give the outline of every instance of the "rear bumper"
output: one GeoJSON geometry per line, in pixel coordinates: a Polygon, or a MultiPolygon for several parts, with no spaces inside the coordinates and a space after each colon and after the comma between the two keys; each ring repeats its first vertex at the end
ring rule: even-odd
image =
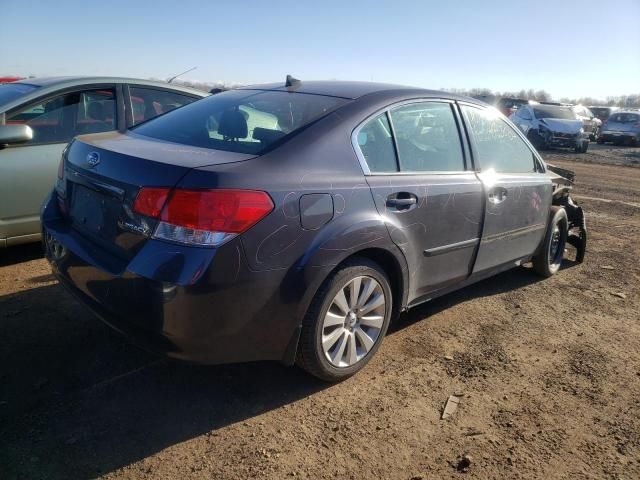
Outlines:
{"type": "Polygon", "coordinates": [[[60,283],[104,322],[143,348],[175,358],[199,363],[212,364],[264,360],[291,361],[290,343],[296,343],[299,321],[296,317],[297,298],[281,294],[286,272],[252,272],[247,266],[239,239],[233,240],[214,252],[196,247],[185,247],[149,240],[147,244],[155,243],[154,248],[143,248],[131,262],[127,263],[120,259],[108,258],[109,254],[99,250],[81,235],[67,227],[55,212],[57,202],[50,201],[44,206],[42,226],[46,257],[60,283]],[[188,268],[189,262],[183,259],[196,257],[206,251],[212,254],[195,282],[179,283],[162,280],[162,275],[167,269],[188,268]],[[132,270],[138,263],[155,267],[144,274],[132,270]]]}

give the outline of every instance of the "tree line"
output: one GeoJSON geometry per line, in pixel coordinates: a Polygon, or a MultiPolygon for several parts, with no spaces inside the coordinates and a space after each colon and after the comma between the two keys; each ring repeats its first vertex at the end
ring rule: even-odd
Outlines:
{"type": "MultiPolygon", "coordinates": [[[[523,89],[519,91],[507,91],[503,92],[495,91],[485,88],[474,88],[470,89],[442,89],[452,93],[470,96],[483,96],[508,97],[540,101],[551,101],[555,99],[545,90],[523,89]]],[[[583,97],[575,98],[563,97],[556,100],[565,103],[578,104],[596,106],[615,106],[625,108],[640,108],[640,93],[633,95],[609,96],[604,100],[590,97],[583,97]]]]}

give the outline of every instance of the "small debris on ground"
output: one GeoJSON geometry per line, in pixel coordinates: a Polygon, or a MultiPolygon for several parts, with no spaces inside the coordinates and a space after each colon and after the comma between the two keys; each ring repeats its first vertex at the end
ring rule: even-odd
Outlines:
{"type": "Polygon", "coordinates": [[[472,461],[472,457],[471,456],[467,454],[463,454],[462,456],[457,459],[457,463],[455,465],[456,470],[460,472],[464,473],[468,472],[472,461]]]}
{"type": "Polygon", "coordinates": [[[453,356],[449,355],[445,355],[444,358],[445,360],[449,361],[453,360],[453,356]]]}
{"type": "Polygon", "coordinates": [[[615,267],[614,267],[610,265],[602,265],[601,267],[602,269],[611,270],[615,270],[615,267]]]}
{"type": "Polygon", "coordinates": [[[455,395],[451,395],[448,399],[441,417],[441,419],[445,419],[450,417],[454,414],[457,409],[461,397],[455,395]]]}
{"type": "Polygon", "coordinates": [[[611,294],[611,295],[624,299],[626,299],[626,294],[622,292],[616,292],[612,291],[611,294]]]}

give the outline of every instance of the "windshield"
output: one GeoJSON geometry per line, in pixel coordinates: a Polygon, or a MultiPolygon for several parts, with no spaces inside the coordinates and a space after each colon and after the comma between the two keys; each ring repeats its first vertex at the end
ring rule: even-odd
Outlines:
{"type": "Polygon", "coordinates": [[[180,144],[241,153],[260,154],[304,127],[346,103],[345,99],[318,95],[295,93],[283,91],[233,90],[208,97],[145,123],[133,129],[136,134],[180,144]]]}
{"type": "Polygon", "coordinates": [[[34,85],[21,83],[9,83],[5,84],[0,84],[0,105],[7,103],[23,95],[31,92],[35,90],[40,87],[34,85]]]}
{"type": "Polygon", "coordinates": [[[533,108],[534,114],[537,119],[551,118],[560,119],[576,120],[576,116],[574,112],[569,107],[565,107],[549,105],[540,105],[533,108]]]}

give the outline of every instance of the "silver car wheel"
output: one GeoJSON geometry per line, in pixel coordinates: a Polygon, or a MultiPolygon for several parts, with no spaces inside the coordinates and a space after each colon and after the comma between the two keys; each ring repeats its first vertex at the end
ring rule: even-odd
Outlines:
{"type": "Polygon", "coordinates": [[[350,367],[364,358],[378,341],[384,323],[386,311],[386,299],[384,291],[380,283],[372,277],[366,276],[359,276],[350,280],[335,296],[325,315],[322,328],[322,348],[327,359],[334,367],[350,367]]]}

